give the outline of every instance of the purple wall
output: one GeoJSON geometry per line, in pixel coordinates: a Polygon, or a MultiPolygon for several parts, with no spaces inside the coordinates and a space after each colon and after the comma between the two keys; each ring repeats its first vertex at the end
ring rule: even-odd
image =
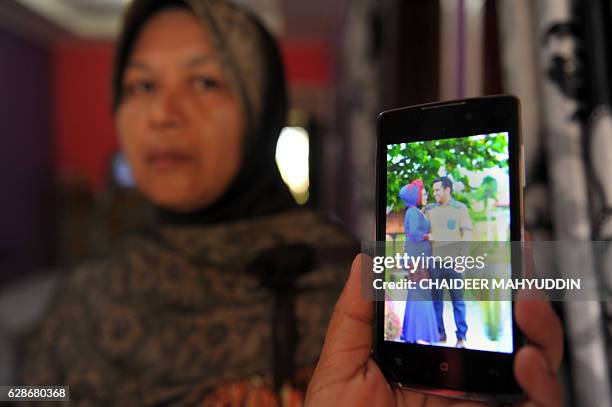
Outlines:
{"type": "Polygon", "coordinates": [[[53,262],[54,226],[52,184],[53,174],[51,114],[50,110],[51,54],[49,50],[20,38],[0,28],[0,282],[32,270],[49,266],[53,262]]]}

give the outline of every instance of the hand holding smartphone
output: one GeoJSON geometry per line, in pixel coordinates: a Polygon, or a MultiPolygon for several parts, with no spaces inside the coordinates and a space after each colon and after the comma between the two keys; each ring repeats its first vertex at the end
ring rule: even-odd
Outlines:
{"type": "MultiPolygon", "coordinates": [[[[448,396],[489,401],[516,401],[523,395],[514,378],[513,365],[515,353],[524,342],[514,320],[511,301],[484,302],[465,300],[463,287],[474,282],[463,267],[466,252],[472,252],[475,241],[522,241],[522,211],[521,142],[519,130],[519,101],[512,96],[496,96],[430,104],[384,112],[380,115],[377,151],[377,241],[392,241],[402,254],[427,260],[441,258],[462,259],[449,262],[422,261],[427,281],[418,281],[419,285],[397,300],[375,301],[375,359],[389,380],[400,386],[448,396]]],[[[510,260],[519,253],[510,253],[506,278],[521,276],[520,262],[510,260]]],[[[477,261],[484,263],[484,256],[475,256],[477,261]]]]}
{"type": "MultiPolygon", "coordinates": [[[[511,318],[511,334],[494,351],[489,344],[475,340],[476,326],[461,327],[461,314],[455,315],[453,304],[447,303],[445,326],[447,335],[446,344],[442,343],[439,330],[426,340],[416,340],[425,331],[420,325],[417,333],[405,332],[403,338],[385,333],[385,301],[373,303],[363,297],[363,270],[372,270],[372,259],[360,254],[354,262],[350,275],[330,322],[322,353],[309,386],[305,404],[315,406],[361,405],[392,406],[451,406],[457,402],[451,397],[514,401],[523,397],[522,388],[529,399],[524,402],[555,406],[562,406],[562,390],[554,372],[558,369],[562,353],[563,333],[560,322],[547,301],[517,303],[505,317],[511,318]],[[519,327],[532,344],[524,346],[519,327]],[[463,344],[448,337],[466,335],[463,344]],[[443,362],[449,363],[441,370],[443,362]]],[[[394,207],[387,202],[388,174],[389,147],[399,146],[399,151],[406,151],[408,146],[418,154],[420,143],[438,143],[442,140],[461,139],[469,143],[485,140],[490,134],[497,140],[496,149],[501,149],[507,171],[508,231],[496,236],[519,241],[522,235],[520,144],[518,130],[518,101],[511,97],[492,97],[420,106],[386,112],[381,115],[379,125],[377,180],[377,240],[386,240],[390,228],[403,228],[418,245],[429,239],[435,244],[437,236],[473,239],[479,236],[474,220],[466,218],[462,205],[442,208],[442,218],[432,219],[431,212],[421,226],[414,228],[415,219],[423,220],[414,210],[397,224],[388,222],[388,215],[394,207]],[[432,224],[438,230],[431,233],[432,224]]],[[[407,181],[395,192],[408,200],[410,208],[416,208],[420,196],[421,211],[429,197],[440,206],[449,205],[452,188],[445,187],[442,172],[433,179],[413,183],[414,179],[407,181]]],[[[430,309],[428,325],[438,326],[435,314],[430,309]]],[[[460,154],[465,152],[439,150],[440,154],[460,154]]],[[[430,273],[424,273],[423,279],[432,278],[430,273]]],[[[410,315],[426,315],[418,312],[410,315]]]]}

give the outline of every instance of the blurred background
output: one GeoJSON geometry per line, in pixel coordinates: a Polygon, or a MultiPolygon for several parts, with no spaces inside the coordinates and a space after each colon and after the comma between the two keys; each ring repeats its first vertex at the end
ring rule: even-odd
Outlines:
{"type": "MultiPolygon", "coordinates": [[[[526,164],[526,223],[536,240],[612,240],[612,121],[610,113],[612,0],[240,0],[263,19],[280,42],[290,93],[289,127],[282,132],[276,159],[298,202],[336,218],[363,240],[374,238],[374,152],[377,114],[384,109],[434,101],[508,92],[521,97],[526,164]]],[[[118,149],[110,108],[110,77],[115,41],[127,0],[1,0],[0,5],[0,357],[0,384],[11,384],[10,377],[18,357],[14,353],[16,339],[41,317],[58,274],[91,256],[102,255],[117,236],[151,221],[151,210],[133,187],[129,169],[118,149]]],[[[588,406],[612,405],[610,390],[612,343],[612,304],[604,301],[556,304],[567,330],[565,370],[569,405],[588,406]]],[[[612,284],[612,247],[599,253],[562,253],[555,259],[536,259],[560,274],[577,267],[590,282],[609,291],[612,284]]]]}

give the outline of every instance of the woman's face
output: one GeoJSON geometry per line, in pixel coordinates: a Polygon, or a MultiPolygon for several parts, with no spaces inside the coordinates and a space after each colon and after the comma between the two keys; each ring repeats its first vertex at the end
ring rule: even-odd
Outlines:
{"type": "Polygon", "coordinates": [[[424,187],[422,190],[421,203],[422,207],[424,207],[427,205],[428,195],[427,191],[424,187]]]}
{"type": "Polygon", "coordinates": [[[221,63],[216,54],[209,34],[188,11],[177,9],[159,12],[147,22],[136,40],[123,77],[123,98],[117,110],[116,120],[121,146],[127,157],[138,186],[145,195],[159,206],[179,211],[190,211],[210,205],[226,190],[239,168],[241,157],[241,145],[245,128],[242,108],[225,77],[221,63]]]}

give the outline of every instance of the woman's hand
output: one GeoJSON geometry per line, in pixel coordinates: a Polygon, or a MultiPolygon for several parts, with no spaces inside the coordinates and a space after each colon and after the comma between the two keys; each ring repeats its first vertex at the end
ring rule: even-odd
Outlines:
{"type": "MultiPolygon", "coordinates": [[[[353,263],[349,278],[337,303],[329,325],[321,356],[307,391],[305,405],[310,406],[455,406],[480,406],[486,404],[444,398],[390,387],[374,360],[370,357],[372,346],[372,302],[361,298],[360,281],[361,262],[371,262],[371,258],[359,254],[353,263]]],[[[563,349],[563,330],[560,322],[547,301],[521,301],[516,304],[516,318],[520,328],[530,343],[522,348],[516,355],[514,369],[516,380],[528,396],[528,400],[521,403],[523,407],[534,406],[557,407],[562,405],[562,389],[555,373],[560,366],[563,349]]]]}

